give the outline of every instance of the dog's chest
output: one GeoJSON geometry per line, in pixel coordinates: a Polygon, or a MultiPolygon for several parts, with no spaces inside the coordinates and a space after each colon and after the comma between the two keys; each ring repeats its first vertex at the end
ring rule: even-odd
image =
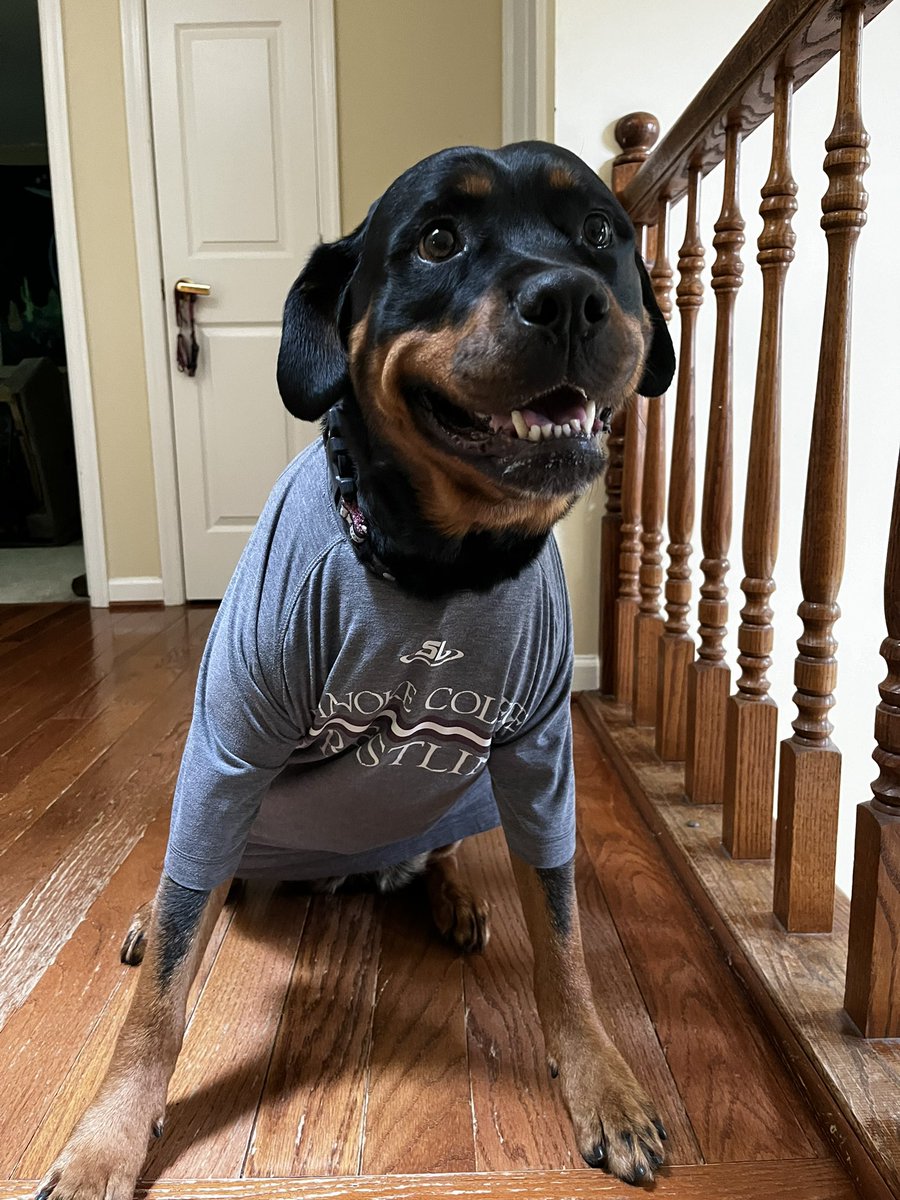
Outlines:
{"type": "Polygon", "coordinates": [[[317,632],[309,641],[307,727],[294,760],[314,761],[351,755],[360,768],[413,770],[462,778],[476,774],[484,767],[495,739],[511,739],[525,725],[558,668],[558,638],[551,637],[554,605],[537,566],[486,595],[463,594],[441,602],[425,602],[404,595],[390,585],[365,579],[362,596],[345,587],[324,607],[317,632]]]}

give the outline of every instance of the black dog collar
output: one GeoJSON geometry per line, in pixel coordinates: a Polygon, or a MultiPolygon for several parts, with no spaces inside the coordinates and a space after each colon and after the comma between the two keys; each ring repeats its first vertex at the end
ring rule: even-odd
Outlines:
{"type": "Polygon", "coordinates": [[[395,577],[373,551],[369,536],[369,522],[359,505],[354,466],[341,428],[339,408],[334,405],[326,414],[323,436],[324,444],[334,484],[334,499],[340,516],[346,523],[353,548],[359,561],[374,574],[386,581],[393,582],[395,577]]]}

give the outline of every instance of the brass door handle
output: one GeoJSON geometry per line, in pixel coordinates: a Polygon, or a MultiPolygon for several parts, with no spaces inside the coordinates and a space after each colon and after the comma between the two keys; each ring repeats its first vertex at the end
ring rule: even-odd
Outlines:
{"type": "Polygon", "coordinates": [[[202,296],[208,296],[211,292],[211,285],[197,282],[185,277],[178,279],[175,283],[174,288],[175,292],[183,295],[202,296]]]}

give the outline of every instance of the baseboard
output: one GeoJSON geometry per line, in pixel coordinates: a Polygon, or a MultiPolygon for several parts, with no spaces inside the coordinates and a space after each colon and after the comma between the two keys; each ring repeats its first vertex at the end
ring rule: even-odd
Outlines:
{"type": "Polygon", "coordinates": [[[599,686],[599,671],[600,667],[599,656],[595,655],[574,655],[574,668],[572,688],[572,692],[595,691],[599,686]]]}
{"type": "Polygon", "coordinates": [[[108,582],[110,604],[164,603],[164,594],[162,577],[157,576],[146,577],[118,577],[110,578],[108,582]]]}

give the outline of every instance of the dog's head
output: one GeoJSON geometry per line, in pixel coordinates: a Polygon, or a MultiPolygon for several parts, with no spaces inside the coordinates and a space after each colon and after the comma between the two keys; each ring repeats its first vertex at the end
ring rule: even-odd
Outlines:
{"type": "Polygon", "coordinates": [[[531,141],[493,151],[464,147],[442,151],[418,163],[392,184],[352,235],[316,249],[287,298],[278,368],[278,385],[287,408],[301,419],[318,419],[340,398],[355,397],[373,442],[387,447],[412,480],[423,515],[444,534],[457,537],[474,530],[517,528],[533,533],[549,528],[604,466],[600,414],[637,394],[661,395],[674,375],[674,351],[634,239],[632,223],[610,191],[580,159],[559,147],[531,141]]]}

